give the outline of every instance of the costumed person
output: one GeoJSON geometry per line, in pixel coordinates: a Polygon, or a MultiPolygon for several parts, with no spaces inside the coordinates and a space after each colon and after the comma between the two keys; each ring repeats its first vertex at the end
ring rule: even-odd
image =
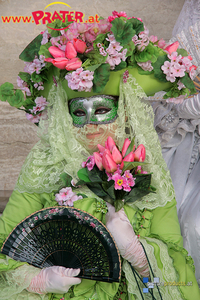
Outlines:
{"type": "MultiPolygon", "coordinates": [[[[198,93],[193,96],[186,99],[169,99],[168,103],[159,100],[164,95],[159,93],[152,99],[157,100],[153,103],[153,107],[155,114],[155,128],[158,134],[161,144],[163,156],[170,171],[176,195],[178,216],[179,220],[185,248],[193,258],[195,265],[195,272],[198,283],[200,284],[200,225],[199,221],[200,211],[199,207],[200,199],[199,187],[200,159],[200,119],[199,115],[200,109],[200,94],[198,93]]],[[[184,48],[193,59],[193,62],[197,68],[195,72],[194,79],[195,84],[198,91],[200,84],[198,75],[200,72],[200,37],[199,33],[200,29],[200,1],[194,0],[186,1],[174,28],[173,33],[173,37],[170,42],[179,42],[180,47],[184,48]]]]}
{"type": "MultiPolygon", "coordinates": [[[[58,20],[49,27],[53,27],[40,35],[21,53],[20,58],[26,61],[25,72],[19,72],[18,83],[27,96],[25,101],[20,90],[14,91],[12,84],[6,83],[0,87],[1,99],[17,107],[24,107],[29,119],[39,125],[40,140],[32,149],[23,166],[14,190],[0,220],[0,240],[2,246],[11,231],[26,217],[44,208],[68,205],[87,212],[105,224],[111,233],[119,249],[122,259],[122,275],[119,283],[115,282],[111,283],[78,278],[79,269],[69,269],[58,265],[42,269],[0,254],[0,299],[57,299],[61,300],[74,299],[150,299],[200,299],[200,292],[195,278],[192,259],[187,255],[187,251],[183,248],[176,208],[175,195],[169,172],[163,159],[157,135],[153,125],[153,111],[150,105],[142,100],[146,95],[151,95],[160,90],[170,89],[171,85],[169,81],[163,83],[158,78],[163,76],[161,67],[166,53],[152,41],[142,21],[136,18],[128,18],[125,12],[118,13],[114,11],[112,16],[93,24],[80,23],[64,24],[58,20]],[[107,184],[115,185],[115,192],[104,199],[97,195],[100,189],[92,190],[93,186],[83,185],[79,182],[81,165],[91,171],[95,163],[100,171],[105,168],[108,179],[107,184]],[[151,182],[148,186],[148,191],[141,187],[138,191],[140,197],[134,202],[126,196],[133,191],[137,174],[151,174],[151,182]],[[135,175],[128,170],[122,174],[121,170],[126,161],[138,167],[135,175]],[[147,282],[155,282],[154,289],[146,289],[141,293],[140,288],[144,287],[141,281],[143,276],[147,282]],[[63,172],[72,178],[72,185],[65,187],[60,176],[63,172]],[[122,198],[114,199],[118,191],[128,193],[122,198]],[[137,271],[141,280],[136,280],[132,268],[137,271]],[[135,138],[136,151],[131,142],[135,138]],[[149,293],[153,290],[154,298],[149,293]],[[60,27],[68,29],[59,31],[60,27]],[[129,146],[132,147],[128,155],[129,146]],[[78,187],[71,187],[77,183],[78,187]],[[158,280],[160,284],[156,287],[158,280]]],[[[104,188],[104,193],[109,193],[108,189],[104,188]]]]}

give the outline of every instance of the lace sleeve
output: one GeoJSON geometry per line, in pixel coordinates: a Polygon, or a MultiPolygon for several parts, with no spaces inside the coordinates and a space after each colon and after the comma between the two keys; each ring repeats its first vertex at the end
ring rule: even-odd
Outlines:
{"type": "MultiPolygon", "coordinates": [[[[40,269],[34,267],[27,264],[24,265],[19,267],[14,270],[5,271],[0,273],[0,292],[1,290],[0,299],[3,300],[15,300],[19,299],[28,300],[34,299],[35,300],[47,300],[48,296],[46,295],[42,295],[29,293],[26,289],[29,286],[32,279],[35,276],[40,272],[40,269]]],[[[4,260],[0,258],[0,264],[4,264],[4,265],[8,263],[9,258],[8,258],[4,260]]]]}

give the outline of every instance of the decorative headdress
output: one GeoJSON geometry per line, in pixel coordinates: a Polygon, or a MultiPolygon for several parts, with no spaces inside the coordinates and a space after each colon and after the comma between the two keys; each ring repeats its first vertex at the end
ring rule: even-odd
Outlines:
{"type": "Polygon", "coordinates": [[[136,78],[137,82],[144,90],[147,95],[151,95],[160,90],[166,90],[165,98],[182,97],[186,97],[190,92],[194,94],[195,88],[192,80],[196,67],[192,65],[191,58],[184,49],[178,49],[178,42],[167,46],[163,40],[159,40],[154,36],[148,36],[149,32],[140,18],[128,18],[125,12],[119,12],[114,11],[112,16],[107,19],[100,19],[98,23],[87,23],[63,22],[59,20],[55,20],[51,27],[36,37],[24,50],[19,57],[25,61],[25,65],[24,72],[19,72],[17,83],[20,89],[14,91],[12,83],[4,83],[0,88],[0,99],[3,101],[8,101],[10,105],[25,110],[28,119],[37,124],[42,116],[44,117],[44,110],[48,104],[47,100],[48,94],[52,84],[57,84],[60,80],[67,93],[68,100],[77,97],[86,97],[97,94],[119,95],[119,86],[121,75],[127,70],[136,78]],[[67,28],[61,30],[58,28],[67,28]]]}

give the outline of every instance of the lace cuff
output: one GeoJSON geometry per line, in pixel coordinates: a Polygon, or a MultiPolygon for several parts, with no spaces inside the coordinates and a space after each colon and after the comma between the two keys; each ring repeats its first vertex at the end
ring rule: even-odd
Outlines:
{"type": "MultiPolygon", "coordinates": [[[[15,300],[20,299],[27,300],[31,299],[38,300],[42,299],[43,300],[47,300],[49,296],[45,295],[42,295],[32,294],[27,291],[26,288],[28,288],[33,277],[37,275],[40,271],[40,269],[34,267],[27,264],[24,265],[19,267],[14,270],[12,270],[5,272],[1,272],[0,277],[0,289],[1,293],[0,298],[2,300],[6,300],[10,299],[15,300]],[[19,293],[20,295],[21,298],[19,298],[19,293]]],[[[1,264],[1,259],[0,262],[1,264]]]]}

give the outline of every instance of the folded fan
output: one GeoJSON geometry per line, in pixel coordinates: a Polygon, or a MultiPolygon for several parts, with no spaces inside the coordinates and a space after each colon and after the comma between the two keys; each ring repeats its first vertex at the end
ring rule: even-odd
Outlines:
{"type": "Polygon", "coordinates": [[[100,281],[113,282],[118,282],[121,274],[121,265],[119,252],[111,235],[105,226],[97,219],[93,216],[81,210],[70,207],[63,206],[59,207],[52,207],[40,210],[31,215],[26,218],[16,226],[7,238],[2,247],[1,252],[16,260],[28,263],[36,267],[43,268],[58,265],[68,268],[80,268],[81,270],[78,277],[100,281]]]}

